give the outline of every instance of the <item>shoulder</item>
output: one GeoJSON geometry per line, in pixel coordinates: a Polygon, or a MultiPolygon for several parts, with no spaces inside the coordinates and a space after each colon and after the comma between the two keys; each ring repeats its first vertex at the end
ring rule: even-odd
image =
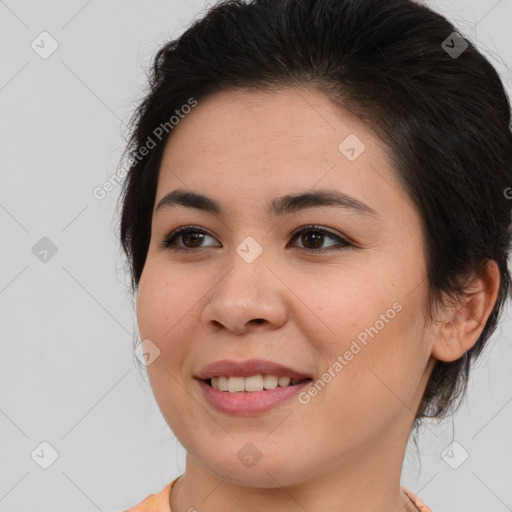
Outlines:
{"type": "Polygon", "coordinates": [[[435,512],[425,504],[418,496],[414,494],[403,486],[401,486],[401,490],[410,498],[419,511],[424,512],[435,512]]]}
{"type": "Polygon", "coordinates": [[[135,506],[122,512],[171,512],[169,503],[170,492],[173,484],[176,482],[177,478],[168,484],[159,492],[148,496],[135,506]]]}

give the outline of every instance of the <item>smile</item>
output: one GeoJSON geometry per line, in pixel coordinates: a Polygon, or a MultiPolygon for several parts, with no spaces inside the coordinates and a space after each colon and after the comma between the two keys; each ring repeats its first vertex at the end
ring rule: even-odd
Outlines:
{"type": "MultiPolygon", "coordinates": [[[[295,384],[289,383],[284,386],[277,386],[271,389],[264,389],[257,391],[226,391],[216,389],[208,382],[211,380],[197,380],[203,392],[203,396],[208,404],[216,410],[222,413],[237,416],[251,416],[261,414],[291,399],[312,382],[312,379],[306,378],[295,384]]],[[[245,381],[251,378],[230,377],[227,381],[234,379],[241,379],[245,389],[245,381]]],[[[234,380],[232,386],[236,386],[240,387],[236,380],[234,380]]],[[[262,378],[261,376],[253,376],[262,378]]]]}

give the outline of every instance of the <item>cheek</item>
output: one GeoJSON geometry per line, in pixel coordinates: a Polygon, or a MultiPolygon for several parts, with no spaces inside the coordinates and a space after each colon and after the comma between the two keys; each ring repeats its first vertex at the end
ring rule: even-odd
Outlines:
{"type": "Polygon", "coordinates": [[[145,368],[153,394],[163,416],[173,432],[180,432],[180,427],[187,417],[187,411],[183,404],[186,400],[186,396],[182,391],[183,385],[181,373],[186,352],[187,343],[180,343],[179,339],[187,339],[182,334],[187,328],[187,313],[191,314],[191,305],[180,291],[182,283],[157,266],[154,261],[148,260],[140,279],[137,297],[137,321],[141,340],[150,339],[160,350],[158,357],[145,368]]]}
{"type": "Polygon", "coordinates": [[[187,317],[193,313],[193,306],[196,301],[186,284],[179,276],[172,275],[153,262],[148,261],[141,276],[137,297],[137,318],[141,339],[148,338],[157,340],[161,346],[168,343],[176,333],[183,328],[183,324],[187,322],[187,317]]]}
{"type": "Polygon", "coordinates": [[[328,286],[315,286],[314,293],[309,295],[308,304],[312,312],[307,314],[309,319],[301,323],[307,338],[314,346],[325,365],[321,370],[320,380],[333,383],[324,386],[332,390],[329,400],[334,398],[355,411],[365,404],[377,408],[402,405],[398,397],[407,402],[421,377],[422,369],[429,355],[427,346],[421,346],[423,323],[421,306],[425,290],[421,286],[412,294],[405,280],[390,287],[389,278],[380,281],[376,275],[367,274],[363,279],[345,279],[341,282],[330,281],[328,286]]]}
{"type": "Polygon", "coordinates": [[[169,387],[170,383],[183,380],[184,364],[190,348],[190,341],[194,336],[199,324],[198,319],[201,296],[205,293],[196,287],[191,287],[189,277],[184,277],[183,273],[173,272],[158,263],[158,261],[149,259],[140,279],[137,297],[137,318],[140,340],[148,339],[156,345],[160,351],[158,357],[150,364],[146,368],[155,395],[158,402],[161,393],[169,393],[169,389],[175,389],[179,385],[169,387]]]}
{"type": "Polygon", "coordinates": [[[159,315],[151,313],[159,302],[157,297],[162,291],[154,285],[156,284],[151,267],[147,261],[141,276],[138,286],[136,308],[137,322],[141,339],[151,338],[153,333],[156,329],[156,324],[159,320],[159,315]]]}
{"type": "Polygon", "coordinates": [[[322,276],[321,280],[306,281],[301,282],[295,278],[295,288],[305,304],[304,314],[297,318],[297,324],[306,330],[306,337],[322,351],[333,352],[348,350],[352,340],[358,340],[362,344],[378,333],[389,331],[392,324],[399,324],[404,319],[404,305],[398,300],[401,295],[405,295],[389,284],[389,277],[383,279],[375,273],[358,269],[344,269],[338,273],[332,272],[331,277],[322,276]]]}

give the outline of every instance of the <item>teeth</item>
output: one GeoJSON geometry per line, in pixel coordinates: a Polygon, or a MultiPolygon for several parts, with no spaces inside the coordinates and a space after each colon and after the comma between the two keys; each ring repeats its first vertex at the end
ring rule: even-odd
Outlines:
{"type": "Polygon", "coordinates": [[[231,392],[254,392],[261,391],[264,389],[273,389],[277,387],[285,387],[299,383],[302,379],[291,379],[288,377],[280,377],[273,375],[264,375],[258,374],[246,378],[242,377],[211,377],[211,384],[214,389],[231,392]]]}
{"type": "Polygon", "coordinates": [[[251,392],[256,391],[260,391],[264,389],[263,379],[262,375],[255,375],[245,378],[241,378],[242,381],[245,381],[245,388],[242,383],[242,389],[251,392]]]}
{"type": "Polygon", "coordinates": [[[279,377],[278,383],[279,387],[285,387],[289,385],[291,381],[292,380],[288,377],[279,377]]]}
{"type": "Polygon", "coordinates": [[[239,392],[244,391],[244,378],[242,377],[231,377],[227,379],[228,391],[231,392],[239,392]]]}
{"type": "Polygon", "coordinates": [[[213,378],[212,379],[212,387],[214,387],[217,389],[224,391],[228,391],[228,381],[227,377],[215,377],[213,378]],[[214,383],[214,379],[215,380],[217,385],[215,387],[214,383]]]}
{"type": "Polygon", "coordinates": [[[279,378],[277,376],[271,375],[265,375],[263,378],[263,387],[266,389],[273,389],[277,387],[278,385],[279,378]]]}

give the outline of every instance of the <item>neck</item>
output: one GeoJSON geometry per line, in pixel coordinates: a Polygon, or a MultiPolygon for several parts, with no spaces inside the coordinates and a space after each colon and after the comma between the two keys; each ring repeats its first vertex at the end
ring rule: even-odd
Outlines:
{"type": "Polygon", "coordinates": [[[170,505],[173,512],[184,511],[217,512],[221,510],[243,510],[247,512],[265,512],[269,510],[279,510],[283,512],[296,512],[301,509],[313,512],[418,512],[409,498],[400,489],[400,479],[406,444],[396,445],[396,438],[386,443],[381,441],[377,446],[365,446],[363,450],[355,450],[331,467],[306,468],[302,473],[297,469],[290,478],[290,465],[281,469],[264,464],[264,458],[248,470],[242,471],[239,466],[230,467],[221,475],[201,465],[196,458],[187,453],[185,472],[171,490],[170,505]]]}

